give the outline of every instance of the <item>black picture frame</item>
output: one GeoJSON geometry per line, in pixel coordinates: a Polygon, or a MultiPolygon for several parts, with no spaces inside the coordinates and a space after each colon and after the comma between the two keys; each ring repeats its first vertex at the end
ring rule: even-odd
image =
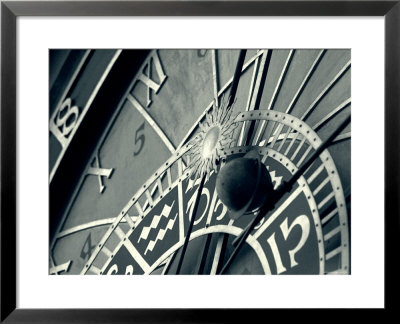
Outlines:
{"type": "MultiPolygon", "coordinates": [[[[275,310],[259,309],[93,309],[20,309],[16,307],[17,294],[16,275],[16,250],[17,172],[16,79],[16,44],[17,39],[16,20],[18,16],[384,16],[385,24],[385,192],[385,308],[378,311],[380,316],[387,316],[390,311],[396,311],[396,301],[395,294],[398,281],[394,265],[398,255],[399,219],[400,198],[398,184],[400,180],[399,167],[400,147],[399,143],[400,99],[400,0],[386,1],[275,1],[271,0],[247,1],[166,1],[1,1],[1,150],[1,240],[0,273],[1,277],[0,318],[1,323],[150,323],[213,323],[247,321],[243,318],[262,319],[269,315],[274,315],[275,310]]],[[[342,315],[327,309],[328,314],[322,315],[332,320],[343,320],[342,315]]],[[[291,314],[299,320],[308,316],[303,310],[294,310],[291,314]]],[[[366,184],[373,173],[371,168],[371,174],[366,175],[366,184]]]]}

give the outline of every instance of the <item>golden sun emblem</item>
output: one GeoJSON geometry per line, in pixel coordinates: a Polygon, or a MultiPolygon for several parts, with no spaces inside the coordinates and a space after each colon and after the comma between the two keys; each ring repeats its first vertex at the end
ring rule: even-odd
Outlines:
{"type": "Polygon", "coordinates": [[[190,158],[190,172],[191,178],[198,179],[206,175],[208,177],[213,170],[217,173],[217,170],[220,158],[225,155],[224,150],[230,146],[233,141],[233,136],[234,130],[237,126],[231,118],[232,110],[223,104],[218,108],[214,100],[213,108],[206,114],[204,121],[199,123],[200,131],[190,143],[192,146],[189,152],[190,158]]]}

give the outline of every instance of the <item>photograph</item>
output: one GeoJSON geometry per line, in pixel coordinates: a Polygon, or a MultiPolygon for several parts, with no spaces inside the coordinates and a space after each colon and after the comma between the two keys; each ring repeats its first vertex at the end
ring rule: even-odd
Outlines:
{"type": "Polygon", "coordinates": [[[351,275],[351,48],[221,48],[145,48],[141,49],[49,48],[49,57],[49,239],[48,275],[351,275]]]}
{"type": "Polygon", "coordinates": [[[383,321],[397,311],[395,264],[399,238],[400,76],[400,0],[313,0],[258,0],[69,1],[61,0],[31,1],[3,0],[0,7],[1,34],[0,113],[1,160],[0,265],[0,323],[231,323],[264,320],[275,313],[288,320],[309,319],[322,312],[335,322],[343,320],[342,312],[374,311],[383,321]]]}

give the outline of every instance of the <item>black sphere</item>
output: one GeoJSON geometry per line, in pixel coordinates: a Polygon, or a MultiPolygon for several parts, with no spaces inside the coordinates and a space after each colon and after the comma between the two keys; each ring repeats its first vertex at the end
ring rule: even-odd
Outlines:
{"type": "Polygon", "coordinates": [[[240,211],[247,206],[243,213],[247,211],[253,210],[261,206],[265,200],[270,190],[273,190],[272,182],[269,174],[264,165],[256,158],[250,158],[242,157],[229,161],[226,165],[222,167],[217,177],[216,188],[218,196],[225,205],[231,212],[236,213],[240,211]],[[258,170],[259,166],[261,170],[260,174],[258,176],[258,170]]]}

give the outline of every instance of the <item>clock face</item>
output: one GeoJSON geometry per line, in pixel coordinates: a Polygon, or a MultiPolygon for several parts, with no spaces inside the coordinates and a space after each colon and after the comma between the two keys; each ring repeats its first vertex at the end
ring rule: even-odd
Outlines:
{"type": "MultiPolygon", "coordinates": [[[[57,215],[49,214],[56,226],[50,238],[49,274],[218,274],[235,249],[234,242],[259,212],[260,206],[247,207],[242,216],[232,219],[233,209],[217,192],[218,175],[234,161],[244,160],[249,152],[257,153],[259,171],[268,174],[275,190],[290,179],[336,129],[351,112],[350,50],[300,49],[224,50],[167,50],[147,51],[72,51],[69,55],[76,55],[74,81],[66,82],[51,93],[59,94],[50,115],[50,156],[54,156],[50,172],[50,205],[56,205],[68,159],[76,161],[81,151],[88,157],[68,170],[75,170],[73,182],[57,215]],[[109,112],[102,117],[94,97],[119,92],[113,104],[106,105],[109,112]],[[92,102],[77,100],[80,89],[91,82],[102,85],[88,89],[92,102]],[[106,81],[113,77],[113,69],[127,70],[131,71],[120,84],[106,81]],[[97,132],[91,131],[88,111],[102,121],[97,132]],[[128,58],[139,57],[137,67],[128,58]]],[[[224,274],[350,274],[350,126],[346,126],[327,149],[323,150],[291,188],[253,228],[224,274]]],[[[246,186],[239,183],[240,197],[247,197],[258,185],[246,186]]],[[[61,79],[63,69],[54,69],[61,79]]],[[[54,57],[63,56],[55,50],[54,57]]]]}

